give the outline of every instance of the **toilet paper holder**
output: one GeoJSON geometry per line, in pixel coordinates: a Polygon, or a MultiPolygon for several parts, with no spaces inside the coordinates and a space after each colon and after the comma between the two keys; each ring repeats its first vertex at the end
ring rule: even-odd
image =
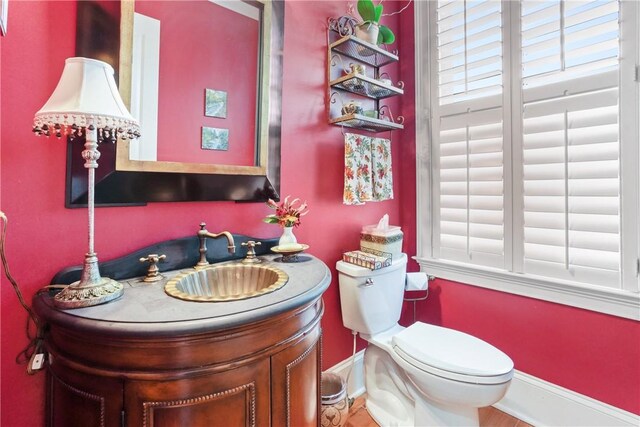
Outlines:
{"type": "MultiPolygon", "coordinates": [[[[426,290],[424,290],[424,295],[417,297],[412,298],[408,298],[404,297],[403,300],[406,302],[412,302],[413,304],[413,323],[417,322],[416,321],[416,305],[418,301],[422,301],[427,299],[429,295],[429,290],[428,285],[426,290]]],[[[435,280],[435,276],[431,275],[427,275],[427,283],[431,282],[431,281],[435,280]]],[[[414,290],[412,291],[408,291],[411,292],[422,292],[422,290],[414,290]]]]}

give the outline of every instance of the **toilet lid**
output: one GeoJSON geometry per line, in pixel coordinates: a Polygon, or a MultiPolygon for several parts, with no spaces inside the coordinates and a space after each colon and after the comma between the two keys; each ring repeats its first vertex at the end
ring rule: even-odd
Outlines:
{"type": "Polygon", "coordinates": [[[401,350],[400,355],[403,353],[421,364],[433,367],[440,370],[463,375],[486,377],[501,376],[509,373],[514,369],[513,361],[504,353],[483,340],[459,331],[418,322],[396,334],[392,339],[393,344],[401,350]]]}

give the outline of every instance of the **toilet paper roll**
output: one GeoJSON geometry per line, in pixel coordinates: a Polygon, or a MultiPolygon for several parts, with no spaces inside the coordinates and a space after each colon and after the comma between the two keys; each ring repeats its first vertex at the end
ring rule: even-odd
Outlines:
{"type": "Polygon", "coordinates": [[[406,273],[405,291],[413,291],[428,290],[428,274],[421,272],[415,272],[413,273],[406,273]]]}

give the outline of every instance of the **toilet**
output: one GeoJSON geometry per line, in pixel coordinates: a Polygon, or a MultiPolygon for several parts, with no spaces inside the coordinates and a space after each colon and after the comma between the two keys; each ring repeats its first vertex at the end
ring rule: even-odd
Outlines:
{"type": "Polygon", "coordinates": [[[394,258],[391,266],[377,270],[372,270],[341,261],[337,263],[342,314],[344,326],[359,333],[369,343],[364,356],[365,384],[367,394],[366,407],[373,419],[382,426],[478,426],[478,408],[494,404],[505,395],[513,376],[513,362],[506,354],[482,340],[459,331],[418,322],[406,328],[399,325],[405,285],[407,258],[405,253],[394,258]]]}

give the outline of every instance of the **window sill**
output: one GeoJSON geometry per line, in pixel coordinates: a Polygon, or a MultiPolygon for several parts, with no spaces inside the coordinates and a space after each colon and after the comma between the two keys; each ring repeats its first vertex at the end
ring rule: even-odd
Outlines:
{"type": "Polygon", "coordinates": [[[523,274],[512,273],[456,263],[426,258],[414,257],[423,271],[436,277],[494,290],[552,302],[616,316],[640,321],[640,294],[631,292],[560,281],[555,281],[523,274]]]}

